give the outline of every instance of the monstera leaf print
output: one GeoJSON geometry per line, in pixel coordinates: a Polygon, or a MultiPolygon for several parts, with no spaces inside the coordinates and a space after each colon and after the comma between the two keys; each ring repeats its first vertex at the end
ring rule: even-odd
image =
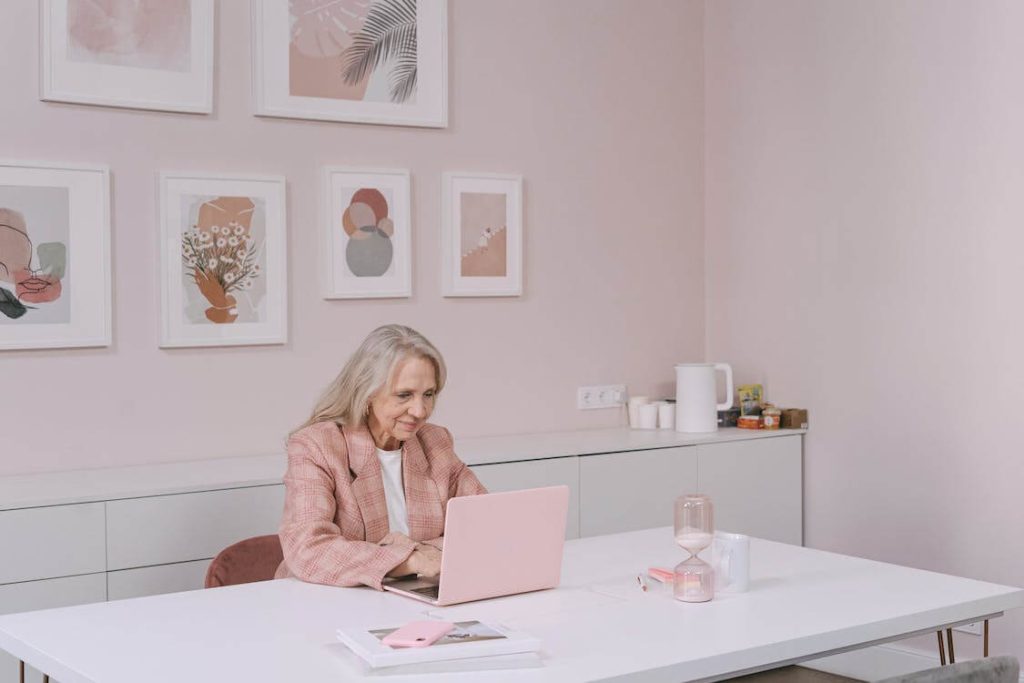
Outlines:
{"type": "Polygon", "coordinates": [[[352,44],[344,53],[345,66],[343,76],[347,84],[355,84],[382,65],[390,62],[389,83],[391,102],[404,103],[415,92],[417,77],[417,47],[416,0],[378,0],[371,7],[361,30],[354,35],[352,44]]]}

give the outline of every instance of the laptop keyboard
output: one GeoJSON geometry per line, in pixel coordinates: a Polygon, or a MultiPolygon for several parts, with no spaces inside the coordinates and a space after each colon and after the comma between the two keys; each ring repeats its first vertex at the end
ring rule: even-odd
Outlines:
{"type": "Polygon", "coordinates": [[[425,587],[409,589],[410,592],[425,596],[430,598],[437,599],[439,595],[439,585],[430,585],[425,587]]]}

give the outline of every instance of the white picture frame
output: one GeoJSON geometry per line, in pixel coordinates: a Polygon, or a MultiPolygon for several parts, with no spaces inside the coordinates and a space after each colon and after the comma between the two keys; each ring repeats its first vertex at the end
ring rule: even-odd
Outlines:
{"type": "Polygon", "coordinates": [[[0,291],[0,350],[104,347],[112,344],[111,303],[110,189],[109,169],[102,165],[14,161],[0,161],[0,291]]]}
{"type": "Polygon", "coordinates": [[[159,264],[160,280],[160,347],[165,348],[284,344],[287,340],[286,206],[285,179],[280,176],[186,172],[161,172],[158,176],[160,216],[159,264]],[[198,271],[198,262],[208,264],[198,271]]]}
{"type": "Polygon", "coordinates": [[[321,206],[321,232],[323,249],[322,278],[323,298],[328,299],[407,298],[412,296],[412,243],[410,173],[406,170],[363,169],[340,166],[325,166],[322,171],[321,206]]]}
{"type": "Polygon", "coordinates": [[[112,18],[106,15],[105,5],[87,0],[40,0],[40,100],[151,110],[210,114],[213,108],[214,0],[174,0],[190,7],[187,16],[171,3],[155,3],[150,14],[129,14],[112,18]]]}
{"type": "MultiPolygon", "coordinates": [[[[360,27],[370,31],[362,15],[353,15],[352,10],[365,6],[368,13],[379,3],[405,4],[411,0],[370,0],[360,3],[325,3],[314,0],[252,0],[252,20],[253,95],[255,115],[263,116],[374,124],[443,128],[447,126],[448,91],[447,38],[447,0],[419,0],[415,3],[415,92],[404,101],[394,101],[390,83],[398,81],[396,67],[402,61],[393,59],[369,70],[368,75],[353,85],[343,83],[339,68],[360,27]]],[[[402,12],[392,12],[387,16],[401,16],[402,12]]],[[[407,44],[397,40],[391,44],[407,44]]]]}
{"type": "Polygon", "coordinates": [[[523,292],[523,222],[522,176],[490,173],[448,172],[443,174],[442,191],[442,295],[448,297],[521,296],[523,292]],[[498,224],[504,218],[504,226],[498,224]]]}

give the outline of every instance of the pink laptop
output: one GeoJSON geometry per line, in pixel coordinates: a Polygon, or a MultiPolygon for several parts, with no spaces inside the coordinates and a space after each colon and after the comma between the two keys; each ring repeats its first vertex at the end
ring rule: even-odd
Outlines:
{"type": "Polygon", "coordinates": [[[558,486],[453,498],[447,504],[441,572],[439,580],[412,578],[385,582],[384,589],[440,606],[552,588],[559,584],[569,495],[568,486],[558,486]]]}

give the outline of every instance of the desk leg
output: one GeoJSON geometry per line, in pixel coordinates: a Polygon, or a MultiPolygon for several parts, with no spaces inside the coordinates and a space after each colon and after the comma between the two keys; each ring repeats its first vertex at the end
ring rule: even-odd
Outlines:
{"type": "Polygon", "coordinates": [[[937,633],[939,654],[940,656],[940,665],[945,667],[946,663],[945,647],[943,633],[940,629],[937,633]]]}
{"type": "Polygon", "coordinates": [[[987,658],[989,655],[989,620],[985,619],[983,626],[983,656],[987,658]]]}
{"type": "MultiPolygon", "coordinates": [[[[25,683],[25,664],[23,660],[19,660],[19,683],[25,683]]],[[[43,679],[43,683],[49,683],[49,676],[44,674],[43,679]]]]}
{"type": "Polygon", "coordinates": [[[948,644],[949,656],[949,660],[950,664],[956,663],[955,662],[953,632],[951,627],[946,629],[948,644]]]}

